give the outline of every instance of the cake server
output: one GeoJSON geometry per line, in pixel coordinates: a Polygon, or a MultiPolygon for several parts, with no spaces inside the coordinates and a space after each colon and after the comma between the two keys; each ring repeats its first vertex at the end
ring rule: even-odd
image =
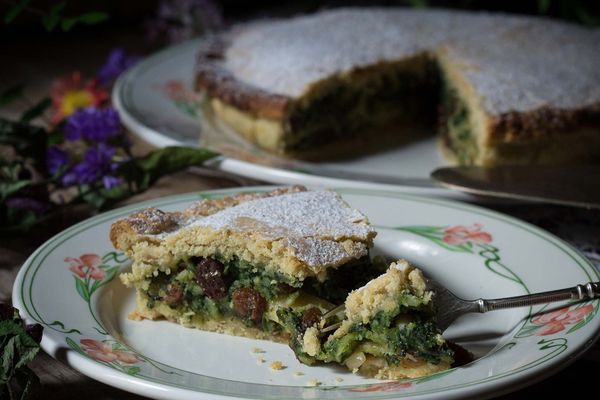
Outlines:
{"type": "Polygon", "coordinates": [[[492,167],[445,167],[434,170],[431,174],[432,179],[444,186],[453,189],[477,195],[538,202],[587,208],[600,208],[600,165],[586,166],[514,166],[492,167]]]}

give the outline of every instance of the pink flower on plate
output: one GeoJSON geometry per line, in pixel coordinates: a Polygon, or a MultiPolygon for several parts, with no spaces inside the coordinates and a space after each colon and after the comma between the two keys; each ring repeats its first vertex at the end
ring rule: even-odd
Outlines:
{"type": "Polygon", "coordinates": [[[162,90],[164,94],[170,99],[174,101],[185,102],[196,102],[200,101],[199,95],[188,87],[183,81],[177,80],[169,80],[162,86],[162,90]]]}
{"type": "Polygon", "coordinates": [[[70,263],[69,270],[79,277],[84,279],[88,276],[95,280],[100,280],[104,279],[105,275],[105,271],[97,267],[101,262],[101,258],[96,254],[82,254],[79,258],[67,257],[63,261],[70,263]]]}
{"type": "Polygon", "coordinates": [[[576,324],[588,316],[594,310],[594,306],[591,304],[587,304],[583,306],[571,308],[569,307],[565,307],[560,309],[535,316],[531,322],[542,327],[536,332],[536,335],[541,336],[550,335],[564,330],[567,326],[576,324]]]}
{"type": "Polygon", "coordinates": [[[354,392],[387,392],[396,391],[412,387],[412,382],[390,381],[387,382],[370,385],[366,387],[356,388],[349,389],[349,391],[354,392]]]}
{"type": "Polygon", "coordinates": [[[97,340],[89,339],[81,339],[80,342],[84,351],[92,358],[98,361],[109,363],[116,361],[127,364],[135,364],[140,360],[133,353],[120,350],[113,350],[111,345],[97,340]]]}
{"type": "Polygon", "coordinates": [[[448,228],[444,230],[443,241],[451,245],[460,245],[468,242],[481,243],[488,243],[492,242],[492,235],[486,232],[481,230],[483,226],[478,223],[471,226],[466,226],[460,225],[448,228]]]}

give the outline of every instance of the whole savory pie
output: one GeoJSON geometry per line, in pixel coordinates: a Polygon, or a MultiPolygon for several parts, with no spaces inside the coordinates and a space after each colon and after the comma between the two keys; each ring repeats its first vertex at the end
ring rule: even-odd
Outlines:
{"type": "Polygon", "coordinates": [[[346,204],[336,192],[322,190],[312,191],[297,186],[263,193],[251,193],[200,201],[181,212],[164,212],[154,208],[141,210],[113,223],[109,237],[116,248],[126,253],[133,260],[131,272],[121,274],[122,283],[136,289],[136,307],[129,317],[136,319],[167,319],[185,326],[234,335],[288,342],[300,361],[309,364],[316,362],[336,362],[364,375],[391,379],[422,376],[449,368],[454,357],[435,325],[431,292],[427,291],[422,273],[404,261],[392,264],[386,272],[383,264],[368,257],[375,233],[364,215],[346,204]],[[328,335],[320,332],[325,322],[323,314],[345,301],[346,315],[338,329],[328,335]]]}
{"type": "Polygon", "coordinates": [[[196,89],[207,94],[210,107],[217,116],[251,141],[270,151],[295,157],[318,158],[351,149],[358,151],[390,134],[387,126],[399,127],[394,136],[407,135],[415,121],[438,120],[439,141],[446,155],[456,163],[468,165],[580,163],[600,160],[600,31],[544,18],[499,14],[390,8],[332,10],[283,20],[268,20],[239,26],[205,41],[200,49],[196,71],[196,89]]]}

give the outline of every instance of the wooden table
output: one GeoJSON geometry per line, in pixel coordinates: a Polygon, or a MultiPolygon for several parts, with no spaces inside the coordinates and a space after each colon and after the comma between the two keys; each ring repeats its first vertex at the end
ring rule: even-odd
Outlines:
{"type": "MultiPolygon", "coordinates": [[[[20,81],[27,82],[26,99],[0,111],[0,117],[14,117],[35,100],[47,93],[51,81],[55,76],[78,69],[85,73],[91,74],[98,68],[110,48],[117,44],[132,48],[141,45],[139,34],[128,31],[106,31],[99,37],[89,36],[77,41],[69,40],[58,34],[41,42],[26,38],[13,41],[3,52],[3,59],[12,61],[0,63],[0,92],[10,85],[20,81]]],[[[528,206],[503,207],[499,210],[528,220],[569,240],[600,266],[600,212],[532,205],[528,206]]],[[[50,400],[84,398],[88,400],[113,399],[140,399],[142,398],[95,381],[64,365],[45,354],[41,354],[31,363],[31,367],[41,379],[43,386],[35,397],[50,400]]],[[[593,387],[600,368],[600,348],[597,343],[594,348],[572,364],[548,379],[501,398],[508,399],[524,399],[533,397],[552,398],[558,393],[568,393],[574,395],[585,392],[587,387],[593,387]]],[[[19,237],[0,243],[0,302],[10,301],[13,281],[21,265],[30,254],[59,227],[55,226],[51,231],[40,229],[24,237],[19,237]]],[[[205,176],[189,172],[182,172],[162,179],[147,192],[130,199],[120,205],[178,193],[236,186],[255,183],[250,180],[227,176],[205,176]]],[[[134,138],[134,152],[145,153],[149,146],[134,138]]],[[[80,215],[67,218],[62,222],[65,227],[86,216],[80,215]]]]}

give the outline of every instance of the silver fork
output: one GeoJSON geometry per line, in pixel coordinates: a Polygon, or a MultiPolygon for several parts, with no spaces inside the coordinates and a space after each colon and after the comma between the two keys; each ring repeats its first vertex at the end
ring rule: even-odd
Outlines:
{"type": "MultiPolygon", "coordinates": [[[[427,283],[428,289],[434,291],[434,303],[438,328],[443,332],[460,316],[470,313],[484,313],[491,311],[569,300],[581,301],[600,297],[600,282],[593,282],[568,288],[519,296],[494,299],[463,300],[435,280],[429,279],[427,283]]],[[[344,305],[340,305],[324,314],[322,320],[326,321],[333,316],[344,312],[344,305]]],[[[341,326],[340,322],[323,327],[319,332],[326,333],[334,330],[341,326]]]]}

